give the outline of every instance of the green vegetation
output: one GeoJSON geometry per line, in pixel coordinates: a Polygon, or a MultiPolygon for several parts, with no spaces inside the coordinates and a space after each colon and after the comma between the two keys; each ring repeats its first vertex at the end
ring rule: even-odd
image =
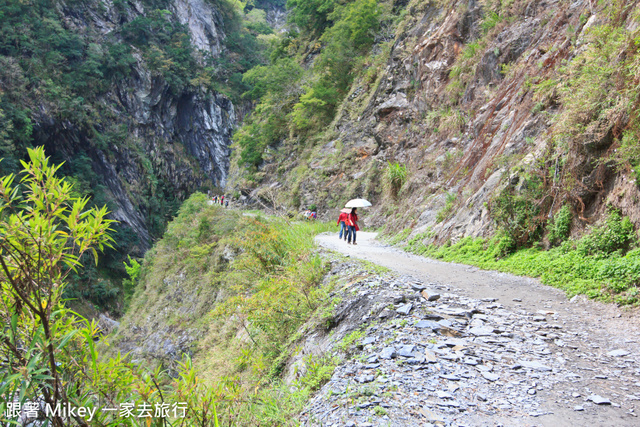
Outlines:
{"type": "MultiPolygon", "coordinates": [[[[224,19],[225,46],[219,58],[194,48],[188,28],[172,13],[170,0],[145,0],[136,4],[118,0],[109,9],[99,2],[71,2],[64,6],[52,0],[8,0],[0,4],[0,153],[4,160],[0,165],[0,174],[17,173],[22,159],[27,159],[27,147],[44,144],[56,163],[66,162],[57,172],[70,178],[77,196],[89,196],[97,205],[106,205],[113,212],[117,207],[96,165],[96,157],[103,155],[114,165],[114,150],[130,158],[131,167],[140,177],[126,179],[124,188],[135,209],[144,215],[152,239],[159,238],[187,192],[195,190],[193,183],[177,192],[175,186],[183,186],[166,173],[163,142],[172,143],[171,154],[179,168],[190,168],[195,176],[204,177],[195,162],[176,141],[155,141],[151,150],[150,140],[134,134],[131,113],[123,99],[144,69],[159,89],[165,82],[170,95],[177,97],[184,93],[199,93],[204,97],[222,92],[236,101],[251,87],[242,81],[242,73],[266,61],[265,53],[270,41],[265,16],[253,3],[230,0],[212,0],[224,19]],[[92,26],[98,19],[116,24],[107,32],[92,26]]],[[[83,300],[85,306],[121,313],[126,295],[119,283],[127,277],[123,264],[128,253],[140,253],[143,249],[135,233],[122,223],[113,227],[116,242],[113,249],[108,249],[97,266],[85,262],[86,268],[69,276],[65,297],[83,300]]],[[[266,0],[258,3],[263,6],[273,2],[266,0]]],[[[214,185],[204,179],[204,186],[214,185]]]]}
{"type": "MultiPolygon", "coordinates": [[[[465,238],[454,244],[442,246],[428,245],[422,244],[422,239],[412,239],[405,248],[411,252],[449,261],[461,262],[478,266],[482,268],[497,270],[540,278],[542,282],[565,290],[569,295],[582,294],[606,301],[614,301],[621,304],[638,304],[640,280],[640,250],[637,237],[628,218],[622,218],[618,212],[612,211],[601,226],[592,228],[589,233],[578,240],[565,240],[559,246],[546,251],[536,247],[519,250],[505,256],[504,245],[504,235],[498,234],[490,240],[465,238]]],[[[568,209],[557,218],[558,223],[567,224],[568,209]]],[[[555,228],[564,233],[566,229],[562,224],[555,228]]]]}
{"type": "MultiPolygon", "coordinates": [[[[38,411],[40,400],[54,409],[57,405],[88,408],[94,413],[91,425],[111,426],[122,425],[122,419],[113,413],[99,409],[105,405],[114,406],[126,401],[138,406],[145,405],[149,408],[168,402],[184,402],[184,421],[198,425],[209,426],[218,425],[212,393],[198,384],[191,362],[186,358],[172,377],[162,369],[150,370],[124,360],[120,355],[110,359],[100,358],[94,341],[99,340],[98,327],[64,307],[63,295],[69,272],[82,268],[82,254],[90,254],[97,263],[97,251],[111,245],[111,221],[105,219],[107,208],[88,208],[88,198],[73,197],[72,185],[55,175],[60,166],[52,165],[42,149],[28,150],[30,162],[24,163],[20,176],[10,175],[1,178],[0,194],[4,203],[0,207],[0,318],[4,325],[0,341],[3,369],[0,375],[0,421],[3,425],[16,424],[15,402],[25,409],[32,403],[48,425],[62,427],[74,421],[57,413],[38,411]]],[[[155,419],[154,425],[164,425],[170,418],[181,420],[170,412],[155,419]]],[[[146,424],[151,425],[150,415],[146,424]]],[[[84,424],[78,417],[75,421],[84,424]]]]}
{"type": "Polygon", "coordinates": [[[365,331],[361,330],[355,330],[345,337],[342,342],[337,345],[337,348],[343,351],[347,352],[357,345],[365,335],[365,331]]]}
{"type": "Polygon", "coordinates": [[[393,198],[397,197],[399,192],[403,186],[406,181],[407,177],[407,173],[406,166],[401,164],[397,162],[393,163],[389,161],[387,165],[384,172],[384,183],[389,193],[393,198]]]}
{"type": "MultiPolygon", "coordinates": [[[[134,293],[124,325],[146,319],[148,315],[170,307],[176,316],[167,319],[172,328],[195,327],[204,331],[196,365],[188,359],[155,368],[142,367],[117,353],[110,358],[99,352],[113,347],[98,344],[98,327],[64,307],[65,280],[73,270],[82,270],[82,253],[94,254],[111,244],[111,221],[105,220],[106,208],[87,209],[88,199],[74,197],[71,185],[54,175],[58,167],[51,166],[42,149],[30,151],[31,163],[25,165],[19,185],[11,175],[2,179],[0,238],[2,301],[0,315],[6,325],[0,347],[7,369],[0,374],[0,394],[24,405],[30,400],[41,397],[54,408],[57,403],[96,408],[128,402],[153,408],[165,402],[179,402],[189,425],[215,426],[230,423],[237,425],[292,425],[291,415],[299,412],[313,391],[329,379],[338,360],[328,357],[304,357],[305,372],[292,386],[281,383],[280,376],[284,364],[295,352],[301,328],[324,327],[335,302],[326,295],[332,289],[319,287],[327,266],[313,251],[313,237],[320,232],[333,229],[333,225],[316,222],[291,223],[282,220],[248,216],[209,204],[206,195],[196,193],[183,204],[163,239],[149,252],[141,264],[132,258],[126,266],[134,293]],[[198,302],[184,301],[187,311],[176,305],[192,291],[198,302]],[[174,287],[172,280],[178,276],[184,280],[174,287]],[[222,291],[227,297],[216,301],[222,291]]],[[[122,419],[107,411],[97,411],[90,425],[121,426],[122,419]]],[[[167,416],[144,419],[147,425],[159,426],[177,418],[170,410],[167,416]]],[[[60,427],[68,424],[61,416],[48,415],[49,424],[60,427]]],[[[7,422],[7,398],[0,402],[0,421],[7,422]]]]}
{"type": "Polygon", "coordinates": [[[519,179],[515,182],[511,180],[507,186],[495,197],[489,203],[490,216],[498,228],[498,233],[501,237],[501,247],[505,254],[521,247],[527,246],[539,240],[544,229],[545,219],[542,214],[545,200],[544,183],[538,175],[521,171],[519,179]]]}
{"type": "Polygon", "coordinates": [[[147,320],[155,313],[167,313],[165,323],[171,326],[177,340],[186,328],[197,328],[198,342],[194,348],[194,368],[216,399],[220,422],[238,425],[291,425],[291,415],[299,412],[313,390],[319,387],[330,377],[337,362],[329,357],[304,357],[304,370],[293,388],[282,383],[281,376],[288,360],[296,354],[298,342],[303,331],[315,328],[327,328],[336,301],[328,296],[332,285],[320,286],[328,266],[315,252],[313,239],[317,233],[336,230],[334,224],[315,221],[292,222],[276,218],[265,218],[259,211],[254,216],[208,204],[206,195],[196,193],[183,203],[177,216],[169,225],[164,237],[146,255],[136,282],[137,286],[127,314],[110,347],[114,347],[118,341],[130,339],[127,332],[132,326],[145,327],[147,320]]]}
{"type": "Polygon", "coordinates": [[[576,189],[580,186],[575,181],[575,169],[580,168],[581,157],[586,155],[604,155],[597,166],[603,170],[608,159],[616,163],[618,171],[632,171],[637,174],[640,157],[639,145],[640,135],[640,124],[637,105],[640,94],[637,78],[640,67],[640,32],[635,24],[630,26],[627,22],[639,22],[640,12],[623,2],[608,1],[601,4],[603,8],[599,14],[605,23],[584,29],[580,36],[582,47],[571,60],[561,62],[551,75],[534,86],[536,104],[533,111],[543,111],[547,106],[561,104],[562,108],[555,117],[551,130],[554,146],[553,160],[558,159],[562,166],[557,180],[562,181],[567,193],[574,198],[578,198],[576,189]],[[603,154],[596,153],[612,145],[618,147],[603,154]]]}
{"type": "Polygon", "coordinates": [[[565,204],[555,214],[552,220],[547,225],[548,234],[547,235],[548,240],[551,245],[557,245],[563,242],[569,235],[573,217],[570,205],[565,204]]]}
{"type": "Polygon", "coordinates": [[[290,0],[286,3],[291,9],[289,19],[301,32],[292,31],[282,37],[273,46],[270,65],[257,67],[244,74],[243,82],[252,88],[245,92],[244,97],[259,101],[255,110],[236,133],[233,139],[239,148],[238,165],[248,168],[249,173],[255,173],[269,147],[277,145],[287,139],[304,138],[322,131],[333,119],[365,58],[374,42],[374,38],[389,15],[385,8],[376,0],[357,0],[345,3],[334,0],[320,0],[306,1],[290,0]],[[313,67],[304,72],[300,64],[313,55],[313,67]]]}
{"type": "Polygon", "coordinates": [[[436,222],[442,222],[449,218],[453,212],[454,206],[457,196],[455,193],[447,193],[446,196],[445,204],[438,212],[436,216],[436,222]]]}

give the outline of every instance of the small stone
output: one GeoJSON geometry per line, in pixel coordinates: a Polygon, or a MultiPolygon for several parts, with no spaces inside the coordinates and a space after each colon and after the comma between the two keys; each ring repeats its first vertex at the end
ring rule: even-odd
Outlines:
{"type": "Polygon", "coordinates": [[[380,353],[380,358],[385,359],[391,359],[396,357],[397,355],[396,351],[394,347],[385,347],[380,353]]]}
{"type": "Polygon", "coordinates": [[[375,343],[377,339],[375,338],[377,337],[367,337],[362,341],[362,345],[364,346],[375,343]]]}
{"type": "Polygon", "coordinates": [[[480,393],[476,393],[476,396],[477,400],[482,401],[487,401],[487,399],[486,395],[480,393]]]}
{"type": "Polygon", "coordinates": [[[529,395],[535,395],[536,393],[536,389],[534,388],[529,389],[527,392],[529,395]]]}
{"type": "Polygon", "coordinates": [[[478,365],[478,361],[475,359],[470,357],[463,359],[463,363],[467,365],[474,366],[478,365]]]}
{"type": "Polygon", "coordinates": [[[427,420],[427,422],[437,424],[443,424],[445,423],[445,419],[430,409],[426,407],[424,407],[419,410],[422,414],[427,420]]]}
{"type": "Polygon", "coordinates": [[[471,335],[478,336],[489,336],[493,334],[493,328],[487,327],[473,327],[468,331],[471,335]]]}
{"type": "Polygon", "coordinates": [[[611,401],[608,399],[603,397],[596,394],[591,394],[587,399],[588,401],[592,401],[594,403],[598,405],[611,405],[611,401]]]}
{"type": "Polygon", "coordinates": [[[438,397],[442,399],[453,399],[454,396],[450,393],[443,391],[439,391],[436,391],[437,398],[438,397]]]}
{"type": "Polygon", "coordinates": [[[447,328],[451,328],[453,325],[453,324],[450,320],[446,319],[442,319],[442,320],[437,321],[438,324],[442,326],[447,328]]]}
{"type": "Polygon", "coordinates": [[[577,398],[581,397],[581,394],[579,393],[573,392],[572,395],[573,398],[577,398]]]}
{"type": "Polygon", "coordinates": [[[456,408],[460,407],[460,403],[459,403],[455,401],[439,401],[441,402],[437,402],[438,407],[439,406],[450,407],[456,407],[456,408]]]}
{"type": "Polygon", "coordinates": [[[437,321],[443,320],[443,317],[438,314],[432,313],[427,313],[424,317],[424,319],[428,320],[437,321]]]}
{"type": "Polygon", "coordinates": [[[398,350],[398,354],[403,357],[413,357],[413,353],[415,349],[415,345],[404,345],[398,350]]]}
{"type": "Polygon", "coordinates": [[[614,350],[607,353],[608,356],[613,357],[623,357],[629,355],[629,352],[625,350],[621,349],[616,349],[618,350],[614,350]]]}
{"type": "Polygon", "coordinates": [[[427,288],[426,287],[426,286],[419,283],[412,283],[411,286],[412,289],[419,292],[427,288]]]}
{"type": "Polygon", "coordinates": [[[423,329],[428,328],[435,330],[439,329],[441,326],[436,322],[429,320],[419,320],[415,325],[415,327],[423,329]]]}
{"type": "Polygon", "coordinates": [[[534,316],[533,319],[533,321],[539,322],[543,322],[546,321],[546,317],[544,316],[534,316]]]}
{"type": "Polygon", "coordinates": [[[437,362],[437,358],[436,355],[432,352],[428,350],[425,350],[425,353],[424,353],[426,361],[429,363],[435,363],[437,362]]]}
{"type": "Polygon", "coordinates": [[[446,379],[452,381],[460,381],[460,377],[453,375],[444,374],[440,375],[440,378],[446,379]]]}
{"type": "Polygon", "coordinates": [[[413,307],[414,306],[410,303],[408,303],[401,306],[396,309],[397,312],[404,315],[408,315],[411,310],[413,307]]]}
{"type": "Polygon", "coordinates": [[[598,379],[607,379],[608,377],[604,375],[595,375],[595,377],[593,378],[598,379]]]}
{"type": "Polygon", "coordinates": [[[361,402],[360,404],[359,402],[357,406],[362,409],[367,408],[373,405],[371,402],[361,402]]]}
{"type": "Polygon", "coordinates": [[[513,301],[516,302],[522,302],[522,299],[520,298],[513,298],[513,301]]]}
{"type": "Polygon", "coordinates": [[[437,293],[425,289],[421,291],[421,295],[428,301],[435,301],[439,299],[440,299],[440,295],[437,293]]]}
{"type": "Polygon", "coordinates": [[[421,356],[417,356],[419,357],[414,357],[410,358],[405,361],[408,365],[419,365],[424,363],[425,362],[425,358],[421,356]]]}
{"type": "Polygon", "coordinates": [[[543,372],[548,371],[552,371],[552,368],[551,368],[536,361],[518,361],[519,364],[523,367],[543,372]]]}
{"type": "Polygon", "coordinates": [[[499,375],[490,373],[488,372],[482,372],[482,376],[489,381],[494,382],[498,380],[499,379],[499,375]]]}
{"type": "Polygon", "coordinates": [[[584,411],[584,407],[579,405],[575,406],[574,407],[574,411],[584,411]]]}
{"type": "Polygon", "coordinates": [[[359,376],[355,377],[355,381],[359,382],[360,383],[366,383],[373,382],[375,378],[374,375],[361,375],[363,376],[359,376]]]}

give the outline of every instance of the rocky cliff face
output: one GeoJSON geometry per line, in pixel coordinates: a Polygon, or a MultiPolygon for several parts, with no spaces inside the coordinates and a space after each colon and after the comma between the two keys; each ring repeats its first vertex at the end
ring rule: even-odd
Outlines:
{"type": "MultiPolygon", "coordinates": [[[[134,59],[126,76],[116,81],[92,103],[101,107],[92,129],[85,123],[61,119],[58,112],[45,103],[33,111],[33,145],[46,145],[48,153],[71,164],[81,155],[90,160],[90,167],[97,175],[93,186],[101,186],[114,218],[132,229],[139,240],[139,251],[150,247],[153,225],[149,223],[151,214],[168,215],[170,210],[153,204],[168,200],[181,200],[199,188],[224,188],[229,162],[231,135],[237,120],[234,104],[224,95],[197,85],[178,86],[168,81],[140,48],[133,46],[131,53],[134,59]],[[101,144],[96,142],[100,136],[118,134],[101,144]]],[[[151,14],[152,4],[131,2],[126,10],[112,2],[93,2],[81,5],[57,4],[66,27],[75,34],[97,41],[107,40],[125,43],[121,35],[123,27],[151,14]]],[[[188,31],[191,45],[200,62],[217,57],[223,52],[225,38],[223,17],[216,3],[199,0],[177,0],[166,3],[169,12],[163,20],[182,24],[188,31]]]]}
{"type": "Polygon", "coordinates": [[[332,126],[320,144],[296,156],[276,155],[262,166],[265,181],[250,194],[268,200],[269,188],[281,186],[280,192],[296,195],[302,208],[317,203],[331,217],[350,197],[365,197],[373,200],[375,206],[365,216],[367,225],[386,225],[395,231],[410,228],[440,242],[461,237],[486,235],[495,227],[491,217],[491,202],[502,194],[521,195],[540,183],[543,189],[531,197],[542,222],[551,217],[566,202],[575,210],[574,231],[597,220],[612,205],[639,224],[638,205],[640,194],[629,165],[615,156],[625,130],[633,126],[633,115],[614,100],[627,98],[628,102],[637,104],[637,93],[625,92],[634,78],[624,72],[616,73],[616,63],[637,63],[637,47],[621,48],[606,61],[614,70],[589,84],[589,60],[606,53],[597,53],[616,30],[632,41],[638,34],[638,18],[633,1],[596,6],[586,1],[567,2],[551,0],[519,1],[507,3],[468,1],[431,2],[411,1],[406,7],[406,16],[389,48],[388,60],[374,76],[357,79],[332,126]],[[384,174],[390,161],[407,167],[407,180],[397,195],[384,190],[384,174]],[[571,98],[577,90],[584,92],[584,102],[571,98]],[[291,179],[282,174],[284,161],[289,174],[298,177],[291,179]],[[618,87],[610,84],[618,78],[618,87]]]}

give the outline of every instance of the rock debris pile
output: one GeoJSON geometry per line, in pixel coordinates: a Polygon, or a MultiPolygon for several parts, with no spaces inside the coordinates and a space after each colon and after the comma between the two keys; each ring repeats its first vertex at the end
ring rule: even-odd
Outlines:
{"type": "Polygon", "coordinates": [[[620,347],[605,348],[603,343],[591,341],[588,332],[575,329],[572,323],[550,310],[529,311],[523,307],[508,309],[492,297],[477,299],[461,296],[444,284],[424,283],[412,277],[376,274],[354,282],[343,289],[343,301],[337,311],[356,305],[368,308],[359,325],[351,324],[351,332],[361,330],[361,338],[347,351],[332,377],[312,399],[300,420],[306,426],[523,425],[586,425],[640,425],[635,413],[640,395],[640,368],[636,342],[629,340],[620,347]]]}

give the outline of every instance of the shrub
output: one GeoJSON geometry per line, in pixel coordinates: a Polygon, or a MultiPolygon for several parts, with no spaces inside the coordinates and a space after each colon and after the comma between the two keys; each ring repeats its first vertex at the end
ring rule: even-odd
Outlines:
{"type": "Polygon", "coordinates": [[[567,204],[564,204],[561,208],[554,216],[552,220],[547,226],[549,243],[553,246],[557,245],[563,242],[569,235],[572,219],[571,207],[567,204]]]}
{"type": "Polygon", "coordinates": [[[590,234],[586,235],[578,242],[577,247],[578,251],[586,255],[601,255],[610,254],[617,251],[624,253],[637,241],[634,231],[634,227],[628,217],[622,218],[620,212],[612,209],[602,226],[593,228],[590,234]]]}
{"type": "Polygon", "coordinates": [[[436,222],[442,222],[450,216],[453,211],[454,205],[456,198],[456,193],[447,193],[445,205],[438,212],[436,218],[436,222]]]}
{"type": "Polygon", "coordinates": [[[384,173],[384,182],[387,189],[391,196],[395,198],[398,194],[405,182],[406,182],[407,176],[406,166],[401,164],[397,162],[393,163],[390,162],[389,161],[384,173]]]}
{"type": "Polygon", "coordinates": [[[543,184],[538,176],[522,173],[519,183],[511,183],[496,197],[489,202],[489,212],[498,229],[502,230],[512,244],[513,249],[524,246],[531,243],[540,237],[545,220],[541,213],[542,207],[538,200],[543,198],[543,184]]]}

